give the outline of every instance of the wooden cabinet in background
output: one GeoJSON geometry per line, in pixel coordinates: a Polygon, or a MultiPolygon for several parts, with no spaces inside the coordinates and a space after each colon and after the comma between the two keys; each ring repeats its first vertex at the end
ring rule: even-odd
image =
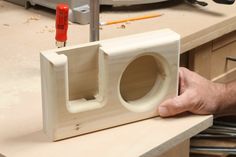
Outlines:
{"type": "Polygon", "coordinates": [[[190,51],[189,52],[189,62],[188,64],[190,69],[196,72],[206,78],[213,81],[218,82],[229,82],[235,80],[236,80],[236,61],[226,60],[227,57],[236,58],[236,31],[233,32],[225,35],[217,39],[207,43],[194,49],[190,51]]]}

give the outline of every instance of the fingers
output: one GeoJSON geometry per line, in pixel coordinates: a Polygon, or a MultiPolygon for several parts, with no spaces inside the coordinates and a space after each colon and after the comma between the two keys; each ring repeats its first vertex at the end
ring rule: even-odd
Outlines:
{"type": "Polygon", "coordinates": [[[172,116],[188,111],[192,111],[194,107],[194,104],[196,107],[196,102],[198,102],[198,99],[196,99],[196,93],[197,89],[192,89],[196,87],[196,82],[191,80],[194,80],[194,73],[193,73],[189,70],[185,68],[181,67],[180,69],[179,67],[179,88],[180,96],[175,97],[175,98],[164,101],[163,103],[159,105],[158,110],[160,116],[163,117],[168,117],[172,116]]]}
{"type": "Polygon", "coordinates": [[[187,87],[185,86],[187,86],[185,78],[186,73],[190,72],[188,70],[188,69],[182,67],[182,68],[179,69],[179,86],[180,90],[179,91],[181,95],[176,97],[175,98],[166,100],[166,101],[159,105],[158,110],[159,113],[161,117],[168,117],[173,116],[186,111],[188,110],[187,106],[188,102],[187,101],[189,100],[186,93],[184,93],[187,87]]]}
{"type": "Polygon", "coordinates": [[[190,102],[188,102],[188,97],[186,93],[183,93],[183,94],[172,99],[169,99],[164,102],[163,103],[159,105],[158,110],[160,116],[163,117],[168,117],[176,115],[187,111],[190,110],[190,102]]]}
{"type": "Polygon", "coordinates": [[[184,92],[186,85],[185,81],[184,72],[185,69],[184,68],[180,68],[179,71],[179,94],[182,94],[184,92]]]}

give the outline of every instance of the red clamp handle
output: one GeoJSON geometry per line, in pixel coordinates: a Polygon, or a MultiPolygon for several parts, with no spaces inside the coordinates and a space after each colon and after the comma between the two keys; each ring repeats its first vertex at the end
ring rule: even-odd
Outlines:
{"type": "Polygon", "coordinates": [[[56,41],[65,42],[66,42],[67,38],[68,23],[68,19],[69,7],[67,4],[63,4],[61,3],[57,5],[56,10],[56,35],[55,37],[56,41]]]}

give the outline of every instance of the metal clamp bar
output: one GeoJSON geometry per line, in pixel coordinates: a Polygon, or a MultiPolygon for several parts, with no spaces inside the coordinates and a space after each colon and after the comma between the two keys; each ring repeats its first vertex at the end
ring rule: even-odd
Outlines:
{"type": "Polygon", "coordinates": [[[90,0],[90,42],[97,41],[99,40],[99,21],[100,5],[99,0],[90,0]]]}

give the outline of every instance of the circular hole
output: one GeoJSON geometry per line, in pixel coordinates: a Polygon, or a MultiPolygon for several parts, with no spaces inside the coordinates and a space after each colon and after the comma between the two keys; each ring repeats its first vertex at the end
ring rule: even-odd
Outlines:
{"type": "Polygon", "coordinates": [[[152,90],[155,85],[155,91],[156,89],[156,85],[162,80],[164,73],[162,69],[163,69],[161,65],[157,60],[155,56],[150,55],[146,55],[137,58],[129,64],[123,73],[120,82],[120,94],[124,101],[129,102],[137,101],[141,99],[146,96],[150,96],[149,92],[150,93],[152,93],[152,90]]]}

